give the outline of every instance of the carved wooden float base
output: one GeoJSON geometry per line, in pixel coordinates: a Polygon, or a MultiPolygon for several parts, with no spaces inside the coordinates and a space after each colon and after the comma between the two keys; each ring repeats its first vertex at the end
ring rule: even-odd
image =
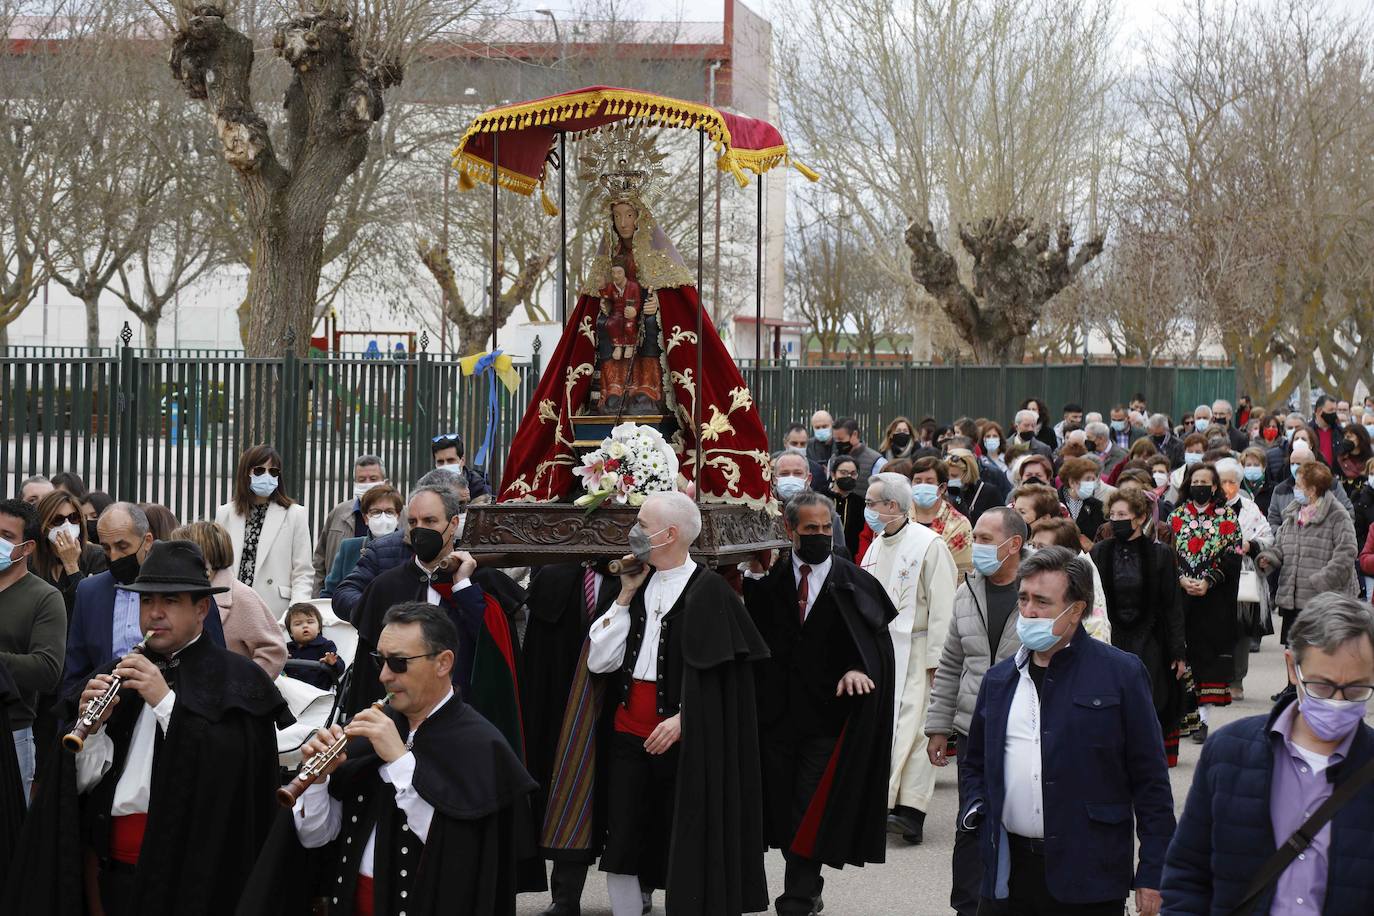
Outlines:
{"type": "MultiPolygon", "coordinates": [[[[459,547],[472,553],[484,566],[507,567],[544,565],[561,562],[620,557],[629,553],[627,534],[637,518],[638,510],[630,507],[601,507],[589,514],[586,509],[567,503],[500,503],[469,507],[459,547]]],[[[758,509],[736,505],[702,503],[702,529],[691,550],[694,558],[712,568],[734,564],[761,550],[788,546],[780,519],[758,509]]]]}

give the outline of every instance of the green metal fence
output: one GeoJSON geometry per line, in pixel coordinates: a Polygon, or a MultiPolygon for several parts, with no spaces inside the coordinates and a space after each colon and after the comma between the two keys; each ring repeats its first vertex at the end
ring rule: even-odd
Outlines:
{"type": "Polygon", "coordinates": [[[877,443],[888,421],[899,415],[918,421],[928,415],[945,424],[960,416],[989,417],[1007,425],[1022,402],[1030,396],[1043,399],[1058,420],[1060,408],[1068,402],[1105,413],[1117,403],[1126,403],[1136,392],[1145,395],[1150,409],[1177,417],[1199,405],[1219,398],[1236,399],[1234,368],[1068,364],[988,366],[974,365],[841,365],[800,367],[794,364],[748,360],[742,362],[744,375],[759,407],[773,447],[779,447],[787,426],[794,422],[809,426],[810,414],[823,407],[837,417],[852,416],[859,422],[866,442],[877,443]]]}
{"type": "MultiPolygon", "coordinates": [[[[352,491],[352,463],[359,454],[378,454],[390,479],[404,488],[431,467],[429,444],[434,435],[459,432],[468,445],[468,461],[473,461],[486,429],[490,384],[486,377],[463,377],[457,361],[442,361],[423,354],[411,359],[345,357],[256,359],[243,356],[146,355],[127,348],[111,354],[0,357],[0,470],[6,483],[0,489],[13,494],[26,476],[67,470],[81,474],[91,489],[104,490],[118,499],[163,503],[182,520],[213,518],[216,508],[229,500],[237,458],[243,449],[260,441],[271,443],[284,455],[286,492],[307,507],[318,532],[328,511],[352,491]]],[[[536,364],[516,364],[522,384],[513,396],[497,385],[500,411],[488,473],[498,482],[506,449],[539,376],[536,364]]]]}

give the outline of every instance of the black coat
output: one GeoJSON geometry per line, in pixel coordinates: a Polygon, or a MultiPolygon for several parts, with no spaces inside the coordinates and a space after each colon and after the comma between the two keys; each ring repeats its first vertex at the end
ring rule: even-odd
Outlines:
{"type": "MultiPolygon", "coordinates": [[[[177,696],[169,727],[155,755],[147,826],[139,860],[150,864],[136,873],[131,911],[148,916],[190,916],[232,913],[275,815],[275,791],[279,784],[275,728],[291,721],[283,700],[264,672],[254,663],[202,638],[180,653],[173,686],[177,696]]],[[[127,756],[135,722],[144,704],[137,693],[125,690],[105,728],[115,744],[114,766],[87,794],[76,794],[75,756],[61,749],[51,754],[0,904],[0,912],[70,916],[86,913],[83,891],[84,854],[108,855],[112,798],[127,756]]],[[[75,705],[70,699],[66,717],[74,717],[75,705]]]]}
{"type": "Polygon", "coordinates": [[[887,800],[895,687],[893,649],[887,626],[897,613],[881,583],[851,562],[836,558],[804,626],[799,619],[795,574],[790,556],[784,555],[764,579],[744,581],[748,611],[769,647],[770,659],[755,664],[760,726],[764,747],[764,804],[769,845],[803,855],[835,867],[885,861],[887,800]],[[799,831],[793,820],[795,761],[786,749],[800,738],[831,734],[838,740],[833,779],[819,788],[812,800],[820,815],[815,829],[799,831]],[[834,696],[839,680],[850,670],[863,670],[876,684],[872,693],[850,697],[834,696]]]}
{"type": "Polygon", "coordinates": [[[765,847],[753,663],[768,657],[768,649],[738,596],[721,576],[700,567],[686,587],[678,626],[682,659],[682,733],[675,794],[675,811],[667,877],[667,910],[675,916],[712,916],[765,910],[769,904],[764,865],[765,847]]]}
{"type": "MultiPolygon", "coordinates": [[[[23,794],[23,787],[15,747],[12,740],[0,740],[0,888],[4,888],[5,878],[17,844],[27,808],[23,794]]],[[[0,664],[0,737],[10,734],[7,705],[19,699],[19,692],[6,667],[0,664]]]]}
{"type": "MultiPolygon", "coordinates": [[[[522,649],[524,674],[520,686],[528,771],[539,785],[532,797],[536,823],[542,823],[555,768],[562,752],[561,733],[577,666],[583,662],[583,648],[590,628],[583,589],[584,567],[579,563],[571,562],[539,567],[531,578],[526,603],[529,613],[522,649]]],[[[604,831],[603,785],[591,776],[596,796],[592,847],[587,850],[543,850],[547,858],[593,862],[604,831]]],[[[613,576],[603,576],[592,619],[604,613],[619,593],[619,579],[613,576]]],[[[604,719],[612,704],[606,702],[596,718],[604,719]]],[[[610,730],[602,728],[599,733],[603,739],[610,730]]]]}
{"type": "MultiPolygon", "coordinates": [[[[1078,527],[1081,534],[1088,538],[1090,542],[1095,541],[1098,531],[1107,520],[1102,501],[1095,496],[1083,500],[1078,516],[1074,520],[1078,527]]],[[[1068,505],[1068,489],[1060,489],[1060,498],[1064,505],[1068,505]]]]}
{"type": "Polygon", "coordinates": [[[1005,498],[994,484],[981,480],[970,487],[947,488],[946,493],[949,502],[974,525],[983,512],[990,508],[1005,504],[1005,498]]]}
{"type": "MultiPolygon", "coordinates": [[[[414,788],[436,810],[414,872],[402,880],[394,858],[404,818],[394,803],[394,790],[379,777],[380,762],[367,739],[352,739],[346,750],[348,760],[330,777],[329,793],[344,802],[341,837],[322,849],[324,887],[316,892],[337,900],[328,911],[335,916],[353,914],[359,857],[374,827],[378,835],[375,854],[374,911],[381,916],[392,916],[399,908],[391,905],[405,889],[405,912],[419,916],[509,916],[515,912],[518,862],[528,855],[518,823],[526,798],[536,787],[499,731],[455,695],[415,731],[411,752],[415,755],[414,788]]],[[[305,878],[310,854],[300,845],[289,811],[280,813],[239,903],[238,916],[307,916],[311,888],[305,878]]],[[[409,726],[398,712],[386,710],[403,736],[409,726]]]]}

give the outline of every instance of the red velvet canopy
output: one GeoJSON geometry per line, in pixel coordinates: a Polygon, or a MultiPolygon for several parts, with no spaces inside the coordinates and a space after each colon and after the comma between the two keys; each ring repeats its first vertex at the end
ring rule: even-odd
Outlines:
{"type": "Polygon", "coordinates": [[[765,121],[725,112],[706,105],[629,89],[599,86],[579,89],[551,97],[492,108],[472,121],[453,153],[453,163],[467,181],[491,182],[494,134],[499,134],[499,185],[528,196],[544,184],[546,160],[560,133],[577,134],[625,119],[633,119],[656,125],[704,131],[712,141],[720,169],[734,175],[742,186],[747,184],[746,170],[761,174],[777,166],[788,163],[814,182],[817,173],[790,159],[787,147],[778,129],[765,121]]]}

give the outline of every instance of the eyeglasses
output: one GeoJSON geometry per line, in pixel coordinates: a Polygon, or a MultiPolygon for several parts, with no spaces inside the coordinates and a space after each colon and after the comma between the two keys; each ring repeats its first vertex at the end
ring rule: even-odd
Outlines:
{"type": "Polygon", "coordinates": [[[276,467],[262,466],[254,466],[251,470],[252,476],[261,476],[265,474],[269,475],[274,478],[279,478],[281,473],[280,469],[276,467]]]}
{"type": "Polygon", "coordinates": [[[403,674],[407,672],[410,661],[423,658],[427,658],[435,656],[440,653],[434,652],[413,656],[385,656],[374,650],[370,655],[379,665],[384,665],[394,673],[403,674]]]}
{"type": "Polygon", "coordinates": [[[1374,685],[1366,684],[1350,684],[1338,685],[1322,680],[1313,681],[1304,679],[1300,666],[1296,666],[1299,679],[1306,693],[1311,697],[1325,700],[1334,699],[1339,692],[1342,699],[1349,701],[1366,702],[1374,695],[1374,685]]]}
{"type": "Polygon", "coordinates": [[[52,526],[55,527],[63,521],[80,526],[83,519],[79,512],[73,512],[68,514],[54,516],[52,520],[52,526]]]}
{"type": "Polygon", "coordinates": [[[455,445],[461,441],[459,433],[452,433],[442,434],[435,436],[431,439],[431,444],[437,446],[442,445],[446,447],[451,445],[455,445]]]}
{"type": "Polygon", "coordinates": [[[866,508],[873,508],[882,505],[892,501],[884,499],[865,499],[864,504],[866,508]]]}

